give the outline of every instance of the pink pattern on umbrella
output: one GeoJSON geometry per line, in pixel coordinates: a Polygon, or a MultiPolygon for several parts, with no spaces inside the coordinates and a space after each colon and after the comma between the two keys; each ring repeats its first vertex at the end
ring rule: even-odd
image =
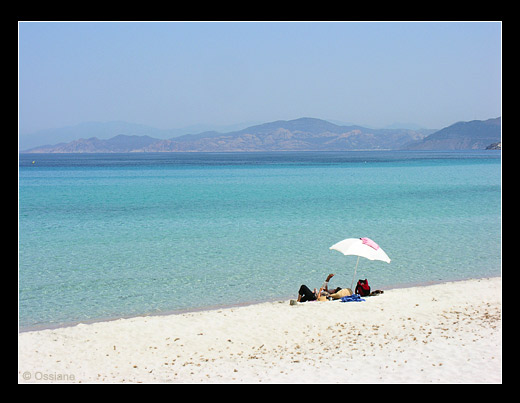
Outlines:
{"type": "Polygon", "coordinates": [[[365,237],[360,238],[362,241],[362,243],[373,248],[373,249],[377,250],[379,249],[379,245],[375,242],[369,238],[365,237]]]}

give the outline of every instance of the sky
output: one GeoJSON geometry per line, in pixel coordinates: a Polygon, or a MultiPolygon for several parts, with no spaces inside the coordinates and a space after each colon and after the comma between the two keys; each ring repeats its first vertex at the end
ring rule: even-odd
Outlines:
{"type": "Polygon", "coordinates": [[[18,25],[19,63],[19,136],[41,130],[75,125],[85,122],[122,121],[147,125],[162,129],[173,129],[201,125],[217,128],[228,125],[251,124],[310,117],[380,128],[399,122],[438,130],[459,121],[482,120],[501,116],[502,43],[500,22],[42,22],[20,21],[18,25]]]}

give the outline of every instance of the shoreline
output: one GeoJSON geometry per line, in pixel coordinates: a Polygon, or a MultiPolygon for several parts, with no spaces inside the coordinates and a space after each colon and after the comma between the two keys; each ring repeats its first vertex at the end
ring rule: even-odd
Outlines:
{"type": "MultiPolygon", "coordinates": [[[[297,297],[297,290],[294,295],[277,297],[264,300],[256,300],[224,305],[206,306],[181,309],[177,309],[159,312],[153,312],[131,315],[127,315],[102,318],[95,318],[86,320],[65,322],[54,324],[45,324],[25,326],[19,326],[18,333],[23,333],[72,327],[83,324],[88,325],[98,323],[109,322],[122,319],[130,319],[142,317],[168,316],[173,315],[179,315],[196,312],[211,311],[223,309],[227,309],[266,303],[272,303],[282,301],[288,301],[297,297]]],[[[425,282],[415,282],[404,284],[396,284],[385,287],[377,287],[384,291],[388,290],[412,288],[472,280],[478,280],[492,278],[488,276],[487,277],[469,278],[450,280],[433,280],[425,282]]]]}
{"type": "Polygon", "coordinates": [[[19,333],[18,343],[19,383],[502,383],[502,280],[500,276],[413,287],[389,289],[360,303],[326,302],[310,302],[290,305],[288,300],[169,315],[142,316],[52,329],[19,333]]]}

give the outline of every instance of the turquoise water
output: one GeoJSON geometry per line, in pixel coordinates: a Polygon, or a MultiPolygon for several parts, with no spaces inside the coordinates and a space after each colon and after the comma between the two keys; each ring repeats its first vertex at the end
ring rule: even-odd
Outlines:
{"type": "Polygon", "coordinates": [[[366,236],[376,241],[392,259],[391,264],[360,259],[357,278],[368,278],[373,289],[501,275],[501,155],[499,151],[446,152],[393,152],[292,153],[52,154],[20,154],[19,175],[19,328],[43,327],[67,323],[296,297],[300,284],[319,287],[328,273],[337,273],[330,285],[349,287],[357,258],[329,250],[330,246],[345,238],[366,236]]]}

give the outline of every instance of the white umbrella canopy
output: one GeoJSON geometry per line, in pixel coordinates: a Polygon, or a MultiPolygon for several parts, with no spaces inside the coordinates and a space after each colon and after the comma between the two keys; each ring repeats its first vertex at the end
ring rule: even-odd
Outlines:
{"type": "Polygon", "coordinates": [[[359,261],[359,257],[363,257],[372,260],[378,260],[390,263],[391,260],[379,245],[369,238],[363,237],[365,238],[347,238],[331,246],[329,249],[338,251],[346,255],[351,255],[358,256],[351,287],[352,288],[359,261]]]}

